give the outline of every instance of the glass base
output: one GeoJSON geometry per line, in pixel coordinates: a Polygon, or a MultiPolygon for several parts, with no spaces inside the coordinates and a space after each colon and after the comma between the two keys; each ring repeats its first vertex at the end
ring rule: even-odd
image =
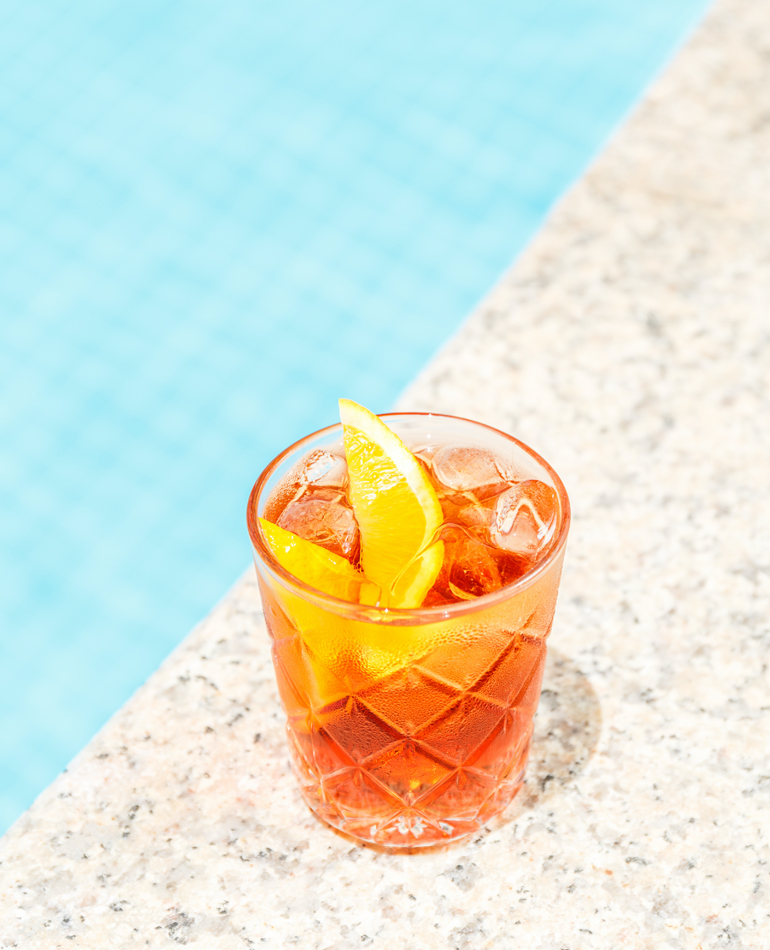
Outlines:
{"type": "Polygon", "coordinates": [[[456,768],[451,774],[410,802],[411,797],[386,786],[363,766],[357,764],[321,775],[293,743],[294,765],[302,796],[312,811],[326,824],[362,842],[392,849],[414,849],[451,843],[475,834],[508,807],[522,786],[530,744],[531,728],[509,761],[501,764],[501,770],[496,777],[470,766],[456,768]]]}

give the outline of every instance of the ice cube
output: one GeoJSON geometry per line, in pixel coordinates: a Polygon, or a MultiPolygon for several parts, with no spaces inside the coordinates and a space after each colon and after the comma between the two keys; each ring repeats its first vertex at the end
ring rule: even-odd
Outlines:
{"type": "Polygon", "coordinates": [[[449,547],[448,555],[451,559],[448,580],[450,590],[457,598],[464,599],[476,597],[498,590],[504,584],[495,559],[489,548],[481,542],[471,538],[466,537],[449,547]]]}
{"type": "Polygon", "coordinates": [[[438,450],[438,446],[431,444],[421,444],[414,447],[410,447],[410,452],[429,466],[433,457],[438,450]]]}
{"type": "MultiPolygon", "coordinates": [[[[444,605],[461,600],[469,600],[498,590],[514,582],[529,570],[532,565],[532,559],[494,546],[490,543],[489,530],[485,525],[478,527],[465,527],[458,524],[444,524],[440,534],[445,546],[444,560],[437,580],[424,601],[425,606],[444,605]]],[[[473,507],[475,512],[479,512],[479,507],[473,507]]]]}
{"type": "Polygon", "coordinates": [[[528,480],[517,484],[500,494],[495,501],[490,537],[495,545],[508,552],[524,558],[535,559],[542,554],[554,536],[558,520],[558,497],[552,488],[539,480],[528,480]]]}
{"type": "Polygon", "coordinates": [[[444,559],[441,571],[432,591],[430,602],[468,600],[496,590],[503,586],[503,581],[493,549],[458,527],[445,526],[441,535],[444,542],[444,559]]]}
{"type": "Polygon", "coordinates": [[[352,562],[357,560],[360,540],[358,527],[353,512],[342,493],[329,489],[308,489],[301,497],[289,503],[277,519],[277,524],[286,530],[290,531],[304,539],[320,545],[334,553],[342,555],[352,562]]]}
{"type": "Polygon", "coordinates": [[[472,492],[479,500],[499,493],[506,489],[514,479],[513,473],[502,459],[489,450],[469,447],[445,446],[434,455],[432,462],[434,476],[444,490],[455,493],[472,492]]]}
{"type": "Polygon", "coordinates": [[[302,479],[304,483],[315,486],[335,488],[342,490],[346,488],[348,479],[346,459],[342,456],[319,449],[312,452],[303,460],[302,479]]]}
{"type": "Polygon", "coordinates": [[[457,523],[474,530],[478,534],[483,537],[488,536],[488,530],[492,525],[494,518],[494,508],[480,503],[471,503],[459,508],[455,515],[457,523]]]}
{"type": "Polygon", "coordinates": [[[468,533],[476,536],[487,543],[491,543],[489,533],[494,517],[494,510],[495,496],[480,502],[471,491],[458,494],[448,495],[441,495],[439,498],[442,509],[444,524],[462,527],[468,533]]]}

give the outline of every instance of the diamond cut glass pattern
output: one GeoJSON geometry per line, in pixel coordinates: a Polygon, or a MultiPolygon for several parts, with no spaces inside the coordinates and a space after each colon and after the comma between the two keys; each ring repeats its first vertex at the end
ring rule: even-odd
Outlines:
{"type": "Polygon", "coordinates": [[[544,638],[536,639],[513,632],[493,663],[478,671],[476,680],[462,687],[437,678],[417,663],[371,684],[359,694],[350,694],[320,708],[300,707],[298,698],[305,690],[285,671],[293,667],[304,681],[306,670],[294,636],[274,643],[281,695],[289,716],[288,729],[295,766],[303,795],[311,808],[332,825],[359,835],[362,821],[368,821],[367,838],[385,843],[429,843],[478,829],[514,796],[522,781],[528,752],[532,718],[537,704],[545,652],[544,638]]]}

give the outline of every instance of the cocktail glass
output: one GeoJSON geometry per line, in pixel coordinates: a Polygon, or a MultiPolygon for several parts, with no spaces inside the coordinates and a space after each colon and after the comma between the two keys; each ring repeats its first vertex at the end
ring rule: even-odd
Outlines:
{"type": "Polygon", "coordinates": [[[558,475],[538,454],[511,436],[481,424],[454,417],[402,412],[381,417],[413,451],[430,451],[437,446],[454,445],[491,450],[520,481],[535,479],[551,487],[558,499],[557,523],[548,547],[528,572],[506,587],[473,599],[417,609],[386,609],[342,601],[307,586],[279,565],[261,532],[257,519],[294,479],[306,455],[320,449],[343,454],[342,426],[334,425],[300,440],[271,462],[254,485],[248,504],[248,525],[292,757],[302,796],[319,818],[357,839],[395,849],[431,846],[475,833],[510,803],[523,783],[570,520],[569,499],[558,475]]]}

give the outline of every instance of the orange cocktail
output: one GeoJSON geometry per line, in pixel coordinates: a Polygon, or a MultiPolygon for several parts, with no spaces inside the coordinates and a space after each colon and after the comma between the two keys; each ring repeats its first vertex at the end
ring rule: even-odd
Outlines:
{"type": "Polygon", "coordinates": [[[394,489],[391,470],[377,472],[383,493],[375,494],[365,466],[378,466],[379,452],[355,442],[355,425],[329,427],[290,447],[269,466],[254,486],[248,506],[249,528],[295,768],[305,800],[322,819],[357,838],[391,847],[430,845],[475,832],[512,800],[523,781],[569,524],[569,502],[560,478],[540,457],[518,441],[494,429],[450,416],[394,414],[381,417],[417,462],[399,462],[418,505],[412,512],[394,489]],[[411,551],[395,559],[378,555],[383,544],[398,551],[398,531],[413,535],[411,551]],[[416,511],[427,511],[419,534],[410,520],[416,511]]]}

